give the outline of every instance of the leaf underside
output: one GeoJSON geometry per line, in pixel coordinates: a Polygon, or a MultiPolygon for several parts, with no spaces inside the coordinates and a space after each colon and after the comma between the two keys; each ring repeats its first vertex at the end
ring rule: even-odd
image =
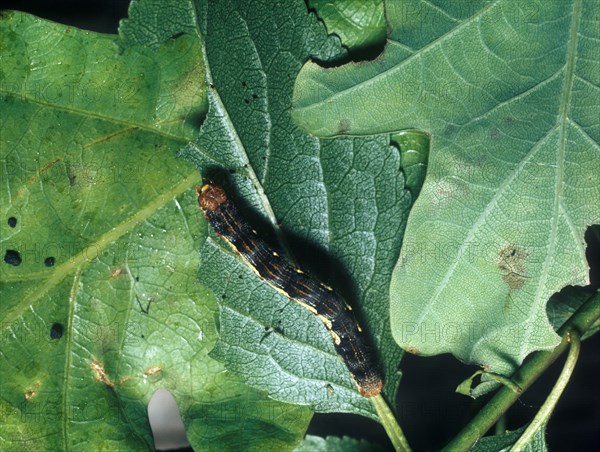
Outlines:
{"type": "Polygon", "coordinates": [[[582,0],[516,5],[513,1],[475,2],[443,2],[387,3],[388,42],[384,52],[376,61],[326,69],[313,62],[305,64],[298,78],[294,95],[294,120],[316,136],[361,135],[413,127],[428,130],[432,136],[432,149],[426,182],[410,217],[400,258],[394,271],[390,292],[392,330],[397,343],[410,352],[425,355],[450,352],[465,362],[478,364],[496,373],[509,373],[532,351],[552,348],[560,341],[546,315],[546,304],[551,295],[567,285],[584,285],[589,282],[583,235],[587,226],[600,222],[600,133],[597,107],[600,103],[600,56],[596,44],[600,38],[596,19],[600,8],[597,2],[582,0]]]}

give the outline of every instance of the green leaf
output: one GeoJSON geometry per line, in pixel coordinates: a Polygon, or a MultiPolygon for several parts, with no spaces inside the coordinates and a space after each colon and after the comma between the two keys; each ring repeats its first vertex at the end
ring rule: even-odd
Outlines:
{"type": "Polygon", "coordinates": [[[364,440],[358,440],[348,437],[339,437],[329,436],[325,438],[311,435],[307,435],[297,448],[294,449],[294,452],[377,452],[385,450],[378,445],[370,443],[364,440]]]}
{"type": "Polygon", "coordinates": [[[472,452],[500,452],[509,451],[511,446],[516,442],[523,432],[524,428],[513,431],[508,431],[502,434],[486,436],[480,439],[471,449],[472,452]]]}
{"type": "Polygon", "coordinates": [[[459,384],[456,390],[457,393],[475,398],[479,395],[472,387],[474,383],[474,379],[481,374],[482,385],[477,386],[477,390],[483,385],[487,385],[487,383],[494,382],[493,387],[497,387],[500,384],[505,385],[515,392],[518,393],[522,392],[521,387],[509,378],[503,377],[505,376],[479,370],[459,384]]]}
{"type": "MultiPolygon", "coordinates": [[[[251,389],[207,355],[217,339],[217,303],[197,281],[198,251],[206,237],[206,226],[199,213],[192,187],[200,180],[197,170],[182,160],[174,159],[175,151],[196,136],[198,121],[207,109],[200,36],[184,35],[172,39],[152,38],[152,7],[145,15],[143,2],[136,2],[137,16],[147,19],[127,28],[129,32],[143,28],[151,47],[112,36],[100,35],[54,24],[20,13],[5,13],[0,20],[2,66],[0,70],[0,165],[1,275],[0,398],[0,448],[41,450],[102,449],[153,449],[153,440],[147,417],[147,402],[158,387],[170,390],[178,402],[190,443],[197,448],[292,448],[304,434],[311,411],[269,400],[264,393],[251,389]]],[[[161,13],[169,17],[169,6],[163,2],[161,13]]],[[[196,17],[188,4],[187,16],[196,17]]]]}
{"type": "MultiPolygon", "coordinates": [[[[300,1],[286,3],[286,10],[272,7],[270,2],[225,2],[208,4],[206,44],[207,60],[210,72],[209,114],[198,140],[182,152],[206,172],[215,167],[228,169],[225,180],[247,216],[261,234],[283,236],[297,260],[320,279],[327,281],[354,306],[379,358],[385,377],[385,397],[392,402],[399,379],[397,368],[401,352],[394,342],[388,324],[388,285],[400,245],[407,211],[413,199],[404,187],[398,150],[386,135],[366,139],[316,140],[293,125],[290,116],[291,97],[294,79],[302,64],[311,55],[324,60],[338,57],[341,53],[337,40],[328,38],[323,27],[300,1]]],[[[341,358],[335,353],[330,335],[321,320],[269,287],[218,238],[211,239],[203,246],[200,279],[220,300],[220,338],[211,354],[253,387],[266,389],[271,397],[291,403],[309,405],[318,411],[346,411],[375,418],[373,406],[359,394],[341,358]]]]}
{"type": "MultiPolygon", "coordinates": [[[[502,452],[510,450],[512,445],[515,444],[525,429],[525,427],[514,431],[508,431],[504,434],[487,436],[482,438],[471,448],[471,452],[502,452]]],[[[545,438],[546,425],[542,425],[533,437],[531,442],[521,451],[525,452],[544,452],[548,450],[545,438]]]]}
{"type": "Polygon", "coordinates": [[[308,62],[299,75],[295,89],[294,119],[316,136],[380,133],[413,126],[431,132],[433,147],[427,180],[410,217],[403,249],[391,283],[391,321],[395,339],[404,348],[422,356],[450,352],[465,362],[477,364],[496,373],[508,374],[532,351],[550,349],[560,342],[546,315],[546,304],[551,295],[567,285],[584,285],[589,282],[583,235],[588,225],[600,222],[600,130],[597,119],[597,106],[600,102],[600,59],[595,44],[600,37],[596,19],[600,11],[597,2],[586,0],[520,4],[502,1],[416,3],[388,2],[386,14],[391,32],[385,52],[375,62],[329,69],[308,62]]]}
{"type": "MultiPolygon", "coordinates": [[[[567,287],[556,294],[552,295],[547,305],[547,315],[555,330],[557,330],[585,303],[593,297],[600,296],[599,292],[592,293],[580,287],[567,287]]],[[[582,337],[582,339],[587,339],[600,330],[600,319],[598,319],[586,333],[582,337]]]]}
{"type": "Polygon", "coordinates": [[[308,6],[316,11],[319,17],[326,25],[328,32],[339,36],[344,46],[354,51],[364,49],[369,47],[384,44],[386,30],[383,0],[308,0],[308,6]]]}
{"type": "Polygon", "coordinates": [[[548,448],[546,440],[546,435],[547,423],[543,423],[545,424],[540,425],[531,439],[526,445],[523,449],[524,452],[547,452],[548,448]]]}
{"type": "Polygon", "coordinates": [[[407,130],[391,134],[391,141],[400,148],[401,156],[401,164],[405,177],[405,187],[410,190],[414,200],[416,199],[423,185],[425,179],[429,154],[430,144],[430,139],[429,135],[421,131],[415,130],[407,130]]]}
{"type": "Polygon", "coordinates": [[[132,0],[128,10],[128,18],[121,21],[119,28],[120,39],[119,45],[124,48],[140,46],[156,49],[174,37],[183,34],[198,37],[199,25],[200,18],[194,2],[187,0],[132,0]]]}

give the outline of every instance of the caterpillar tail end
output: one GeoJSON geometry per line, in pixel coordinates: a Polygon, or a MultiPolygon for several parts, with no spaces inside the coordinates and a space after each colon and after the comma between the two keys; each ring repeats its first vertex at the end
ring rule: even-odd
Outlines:
{"type": "Polygon", "coordinates": [[[383,380],[377,375],[375,375],[361,380],[360,382],[356,381],[357,386],[359,391],[363,397],[369,398],[374,397],[380,394],[383,388],[383,380]]]}

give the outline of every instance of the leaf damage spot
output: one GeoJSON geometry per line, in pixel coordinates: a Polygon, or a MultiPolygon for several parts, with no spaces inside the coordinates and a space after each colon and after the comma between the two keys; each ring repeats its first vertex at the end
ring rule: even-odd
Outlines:
{"type": "MultiPolygon", "coordinates": [[[[47,163],[27,179],[27,185],[31,186],[37,183],[37,181],[53,168],[56,164],[62,161],[61,157],[56,159],[52,161],[47,163]]],[[[19,188],[15,193],[15,198],[21,198],[28,193],[27,188],[23,186],[23,187],[19,188]]]]}
{"type": "Polygon", "coordinates": [[[410,346],[405,349],[406,352],[415,355],[419,355],[419,352],[417,348],[413,346],[410,346]]]}
{"type": "Polygon", "coordinates": [[[25,400],[28,401],[35,397],[40,386],[40,383],[36,383],[33,388],[30,389],[25,392],[24,395],[25,400]]]}
{"type": "Polygon", "coordinates": [[[62,159],[61,158],[57,158],[47,163],[42,167],[40,168],[38,172],[37,172],[28,179],[28,185],[33,185],[38,179],[41,176],[48,172],[58,163],[62,161],[62,159]]]}
{"type": "Polygon", "coordinates": [[[111,278],[116,278],[122,274],[124,270],[123,267],[119,267],[117,268],[111,272],[111,278]]]}
{"type": "Polygon", "coordinates": [[[454,177],[445,177],[442,179],[435,183],[432,188],[432,202],[435,206],[446,203],[450,200],[457,200],[469,194],[469,189],[465,183],[454,177]]]}
{"type": "Polygon", "coordinates": [[[94,359],[91,364],[91,369],[94,371],[96,380],[103,383],[110,388],[114,388],[114,384],[111,381],[106,374],[104,367],[101,363],[94,359]]]}
{"type": "Polygon", "coordinates": [[[39,173],[45,173],[62,160],[61,158],[57,158],[50,162],[49,162],[40,169],[39,173]]]}
{"type": "Polygon", "coordinates": [[[10,265],[17,266],[21,265],[22,259],[19,252],[15,250],[6,250],[4,258],[4,262],[10,265]]]}
{"type": "Polygon", "coordinates": [[[528,256],[527,250],[517,245],[508,244],[503,246],[498,253],[499,260],[498,267],[502,274],[502,278],[511,290],[516,290],[521,289],[524,285],[527,277],[525,269],[525,262],[528,256]]]}
{"type": "Polygon", "coordinates": [[[144,373],[145,376],[151,376],[156,374],[162,371],[161,367],[157,366],[153,366],[146,370],[144,373]]]}
{"type": "Polygon", "coordinates": [[[149,314],[149,310],[151,303],[155,300],[151,297],[146,297],[147,301],[145,308],[137,295],[136,294],[136,299],[141,312],[145,314],[149,314]]]}
{"type": "Polygon", "coordinates": [[[351,126],[351,122],[348,118],[344,118],[339,121],[337,129],[337,133],[340,135],[344,135],[348,133],[350,130],[351,126]]]}
{"type": "Polygon", "coordinates": [[[60,323],[53,323],[50,330],[50,338],[54,340],[60,339],[63,335],[64,330],[64,326],[60,323]]]}

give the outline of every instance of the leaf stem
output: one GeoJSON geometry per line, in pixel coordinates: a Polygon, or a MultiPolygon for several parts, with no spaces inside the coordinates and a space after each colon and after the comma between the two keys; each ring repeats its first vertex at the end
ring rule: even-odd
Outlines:
{"type": "Polygon", "coordinates": [[[523,450],[528,443],[539,428],[547,423],[550,417],[572,374],[579,355],[581,341],[578,333],[574,331],[567,332],[567,340],[571,343],[566,361],[559,377],[555,385],[544,403],[534,418],[516,443],[511,447],[511,452],[523,450]]]}
{"type": "Polygon", "coordinates": [[[411,449],[401,428],[397,422],[394,415],[383,398],[380,394],[371,398],[373,404],[381,422],[396,451],[401,451],[410,452],[411,449]]]}
{"type": "MultiPolygon", "coordinates": [[[[600,316],[600,291],[596,293],[582,305],[558,331],[563,338],[560,344],[552,351],[541,351],[533,354],[532,358],[518,369],[512,377],[513,381],[521,387],[523,392],[532,385],[543,372],[569,347],[569,340],[573,332],[580,336],[591,327],[600,316]]],[[[484,435],[523,393],[517,393],[507,387],[503,387],[496,394],[478,413],[460,433],[446,446],[444,450],[467,450],[484,435]]]]}

